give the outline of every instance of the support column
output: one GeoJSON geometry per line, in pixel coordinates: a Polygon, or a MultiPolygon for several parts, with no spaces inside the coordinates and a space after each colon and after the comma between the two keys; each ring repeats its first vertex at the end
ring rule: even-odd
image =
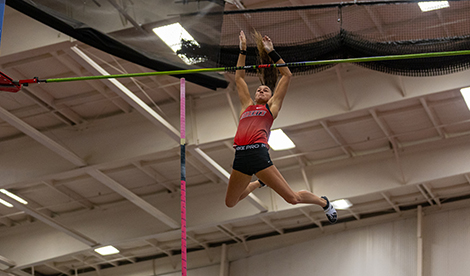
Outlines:
{"type": "Polygon", "coordinates": [[[423,276],[423,249],[422,230],[422,222],[423,218],[422,207],[423,206],[419,205],[417,211],[417,276],[423,276]]]}
{"type": "Polygon", "coordinates": [[[224,243],[221,248],[222,248],[220,266],[220,271],[219,275],[222,276],[228,276],[228,268],[227,251],[227,245],[224,243]]]}

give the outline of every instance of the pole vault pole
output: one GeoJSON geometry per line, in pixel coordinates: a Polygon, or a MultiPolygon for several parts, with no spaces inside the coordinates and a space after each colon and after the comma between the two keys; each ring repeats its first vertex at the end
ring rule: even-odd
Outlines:
{"type": "Polygon", "coordinates": [[[181,264],[182,276],[187,276],[187,260],[186,219],[186,177],[185,154],[185,143],[186,145],[185,136],[185,79],[181,77],[180,82],[180,132],[181,138],[180,142],[181,152],[181,264]]]}

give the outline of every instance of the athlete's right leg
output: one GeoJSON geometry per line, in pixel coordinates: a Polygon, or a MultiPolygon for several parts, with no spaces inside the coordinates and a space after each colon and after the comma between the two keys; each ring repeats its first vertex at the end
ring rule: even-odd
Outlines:
{"type": "Polygon", "coordinates": [[[281,174],[275,166],[273,165],[256,173],[256,176],[260,179],[265,183],[277,193],[287,202],[294,205],[300,203],[315,204],[324,207],[327,205],[327,201],[319,197],[308,191],[304,191],[294,192],[281,174]]]}
{"type": "Polygon", "coordinates": [[[250,186],[251,176],[243,173],[237,170],[233,169],[230,177],[227,189],[225,201],[227,207],[234,207],[238,202],[249,194],[254,189],[252,184],[250,186]]]}

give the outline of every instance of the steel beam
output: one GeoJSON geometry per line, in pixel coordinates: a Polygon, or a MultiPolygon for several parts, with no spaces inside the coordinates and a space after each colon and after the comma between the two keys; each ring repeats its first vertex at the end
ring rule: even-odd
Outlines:
{"type": "Polygon", "coordinates": [[[0,198],[8,202],[13,205],[16,209],[20,210],[29,215],[54,228],[82,242],[90,246],[95,246],[99,245],[99,243],[84,235],[75,230],[71,229],[60,223],[45,215],[40,213],[17,201],[2,193],[0,193],[0,198]]]}
{"type": "Polygon", "coordinates": [[[90,167],[87,171],[88,174],[106,186],[130,201],[140,208],[175,230],[181,226],[174,220],[132,192],[116,181],[112,179],[99,170],[90,167]]]}
{"type": "Polygon", "coordinates": [[[48,137],[22,120],[15,116],[4,108],[0,107],[0,117],[7,122],[35,140],[77,166],[86,166],[87,164],[84,160],[72,152],[48,137]]]}
{"type": "MultiPolygon", "coordinates": [[[[139,98],[120,82],[115,79],[111,79],[103,80],[107,86],[121,97],[130,105],[145,117],[162,129],[166,133],[174,140],[180,142],[180,135],[179,131],[168,122],[161,116],[152,109],[144,102],[139,98]]],[[[110,75],[107,71],[94,61],[77,47],[75,46],[70,48],[77,56],[72,56],[78,62],[88,70],[93,73],[103,75],[110,75]]]]}

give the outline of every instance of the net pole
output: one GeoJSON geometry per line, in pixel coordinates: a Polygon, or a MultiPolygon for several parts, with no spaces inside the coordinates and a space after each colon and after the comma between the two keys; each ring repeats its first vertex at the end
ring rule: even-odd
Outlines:
{"type": "Polygon", "coordinates": [[[250,65],[235,67],[200,68],[195,69],[168,71],[150,72],[125,74],[90,76],[77,77],[61,78],[55,78],[40,80],[41,79],[21,80],[19,82],[20,84],[27,83],[37,83],[44,82],[48,83],[57,82],[64,82],[101,79],[150,76],[165,75],[179,75],[199,73],[210,72],[215,72],[254,69],[272,67],[299,67],[330,64],[349,63],[375,62],[380,61],[400,60],[407,59],[430,58],[452,56],[470,55],[470,50],[461,50],[459,51],[436,52],[426,53],[382,56],[351,58],[313,61],[294,62],[290,63],[276,64],[250,65]]]}
{"type": "Polygon", "coordinates": [[[5,8],[5,0],[0,0],[0,44],[1,42],[2,33],[3,27],[4,16],[5,8]]]}
{"type": "Polygon", "coordinates": [[[182,276],[187,276],[187,262],[186,223],[186,178],[185,155],[185,78],[181,78],[180,81],[180,138],[181,156],[181,262],[182,276]]]}

